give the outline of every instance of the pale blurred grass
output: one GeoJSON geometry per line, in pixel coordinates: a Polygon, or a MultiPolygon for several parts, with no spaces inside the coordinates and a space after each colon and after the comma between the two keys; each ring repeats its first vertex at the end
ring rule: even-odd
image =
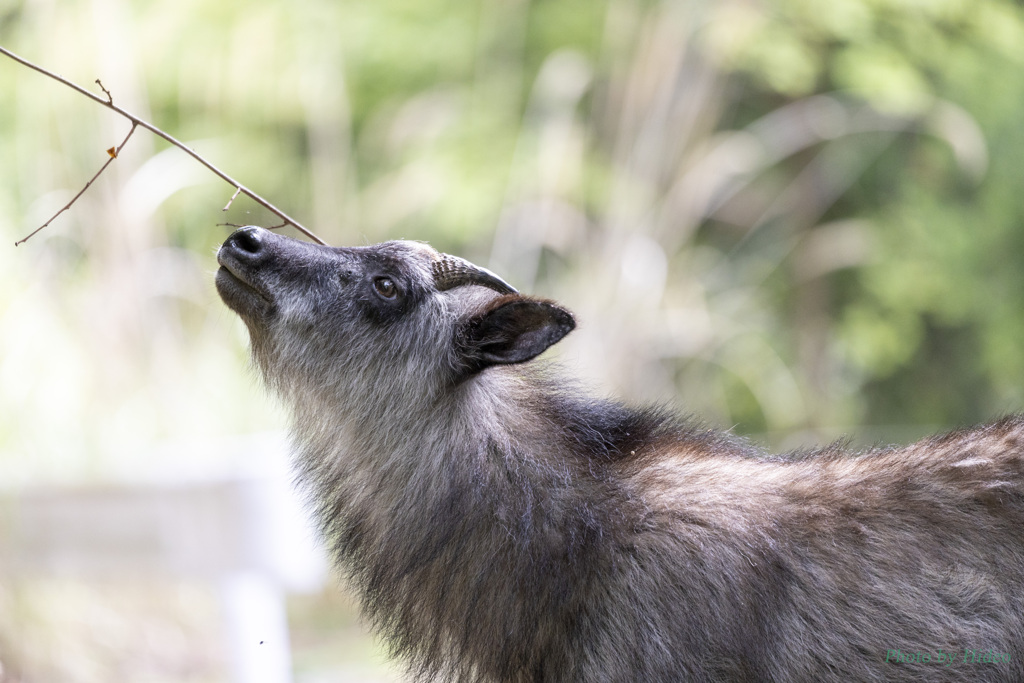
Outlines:
{"type": "MultiPolygon", "coordinates": [[[[127,579],[106,582],[59,579],[33,579],[0,585],[0,682],[9,683],[108,683],[118,681],[137,683],[223,683],[231,680],[225,654],[218,596],[209,583],[127,579]]],[[[332,585],[322,593],[289,597],[294,683],[392,683],[401,679],[400,670],[387,661],[379,642],[369,634],[359,620],[355,606],[340,586],[332,585]]]]}
{"type": "Polygon", "coordinates": [[[0,661],[3,667],[2,681],[14,683],[56,682],[79,683],[107,683],[111,681],[219,683],[226,680],[226,669],[217,617],[218,606],[208,586],[195,584],[123,580],[101,583],[61,579],[36,579],[0,585],[0,604],[4,618],[0,622],[0,661]]]}
{"type": "Polygon", "coordinates": [[[292,627],[293,666],[296,683],[394,683],[403,679],[401,667],[387,659],[385,650],[378,640],[368,633],[366,625],[359,619],[357,607],[344,589],[332,585],[319,594],[314,595],[292,596],[289,600],[289,617],[292,627]]]}

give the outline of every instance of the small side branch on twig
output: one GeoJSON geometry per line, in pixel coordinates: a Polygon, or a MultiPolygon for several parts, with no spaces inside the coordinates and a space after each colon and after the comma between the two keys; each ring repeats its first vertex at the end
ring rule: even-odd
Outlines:
{"type": "Polygon", "coordinates": [[[107,152],[109,157],[99,170],[69,202],[44,223],[33,231],[21,239],[15,242],[15,246],[18,246],[26,241],[49,225],[61,214],[69,209],[74,204],[117,157],[121,150],[137,128],[137,124],[133,122],[132,126],[127,135],[119,146],[108,149],[107,152]]]}
{"type": "Polygon", "coordinates": [[[223,207],[222,211],[224,212],[228,211],[230,207],[241,191],[241,187],[238,187],[233,194],[226,205],[223,207]]]}
{"type": "MultiPolygon", "coordinates": [[[[244,225],[228,222],[216,224],[221,227],[229,227],[237,229],[245,227],[248,227],[244,225]]],[[[264,229],[271,230],[275,230],[287,227],[288,223],[283,223],[276,225],[268,226],[264,229]]]]}
{"type": "Polygon", "coordinates": [[[228,209],[240,192],[281,219],[283,223],[270,229],[275,229],[291,225],[312,240],[320,244],[326,243],[283,211],[218,168],[183,143],[161,129],[114,104],[112,95],[97,78],[96,82],[106,96],[105,99],[60,76],[21,57],[0,46],[0,53],[23,65],[47,76],[67,86],[98,103],[112,110],[132,122],[132,129],[121,145],[108,151],[110,158],[99,171],[71,201],[46,223],[15,244],[21,244],[45,227],[77,200],[117,155],[137,127],[142,127],[187,153],[213,173],[237,189],[224,210],[228,209]]]}
{"type": "Polygon", "coordinates": [[[113,105],[113,99],[112,95],[103,85],[100,79],[96,78],[95,82],[106,95],[108,100],[108,105],[113,105]]]}

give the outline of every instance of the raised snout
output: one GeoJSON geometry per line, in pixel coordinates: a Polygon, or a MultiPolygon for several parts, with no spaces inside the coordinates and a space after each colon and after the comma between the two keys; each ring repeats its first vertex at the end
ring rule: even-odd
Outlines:
{"type": "Polygon", "coordinates": [[[248,254],[259,255],[262,251],[264,236],[268,231],[262,228],[255,226],[246,226],[238,229],[230,235],[222,247],[232,250],[244,252],[248,254]]]}
{"type": "Polygon", "coordinates": [[[261,274],[261,268],[271,259],[273,250],[269,247],[269,243],[275,236],[267,230],[254,226],[246,226],[235,231],[227,238],[218,251],[217,260],[221,266],[216,275],[215,281],[218,292],[228,306],[241,315],[245,316],[260,310],[266,310],[274,301],[261,274]]]}
{"type": "Polygon", "coordinates": [[[266,247],[267,237],[271,232],[256,226],[246,226],[236,230],[227,238],[218,251],[217,258],[220,265],[229,269],[238,264],[256,265],[267,257],[269,251],[266,247]]]}
{"type": "Polygon", "coordinates": [[[322,276],[327,272],[333,272],[347,259],[346,250],[323,246],[291,238],[257,226],[245,226],[234,231],[225,241],[217,252],[217,260],[221,267],[216,274],[216,284],[219,294],[229,307],[244,318],[272,314],[285,296],[298,291],[307,291],[331,280],[322,276]]]}

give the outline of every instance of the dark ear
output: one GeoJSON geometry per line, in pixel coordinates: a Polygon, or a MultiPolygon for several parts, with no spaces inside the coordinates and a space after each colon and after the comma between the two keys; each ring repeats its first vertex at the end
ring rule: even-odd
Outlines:
{"type": "Polygon", "coordinates": [[[486,311],[470,321],[464,330],[462,345],[465,362],[473,372],[495,364],[511,364],[520,363],[534,358],[574,329],[575,321],[570,312],[551,302],[517,296],[509,296],[495,300],[486,311]]]}

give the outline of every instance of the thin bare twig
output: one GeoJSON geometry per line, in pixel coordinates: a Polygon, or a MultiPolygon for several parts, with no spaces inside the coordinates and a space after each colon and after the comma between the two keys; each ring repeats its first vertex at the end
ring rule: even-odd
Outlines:
{"type": "Polygon", "coordinates": [[[224,212],[228,211],[233,202],[237,197],[241,191],[241,187],[235,189],[235,191],[228,202],[223,208],[222,211],[224,212]]]}
{"type": "MultiPolygon", "coordinates": [[[[276,226],[272,229],[291,225],[315,242],[322,244],[326,243],[283,211],[218,168],[183,143],[161,129],[114,104],[110,92],[97,80],[102,90],[108,96],[106,100],[57,74],[35,64],[19,56],[0,46],[0,52],[15,61],[49,77],[69,87],[83,95],[123,116],[133,123],[133,130],[137,125],[146,129],[187,153],[213,173],[236,188],[236,196],[239,191],[284,221],[280,226],[276,226]]],[[[81,195],[81,191],[75,198],[81,195]]]]}
{"type": "Polygon", "coordinates": [[[48,220],[40,226],[23,238],[15,242],[15,246],[18,246],[26,241],[49,225],[61,214],[69,209],[85,192],[91,185],[116,158],[138,126],[134,121],[130,130],[125,138],[119,146],[108,149],[107,152],[109,157],[99,170],[71,200],[48,220]]]}

